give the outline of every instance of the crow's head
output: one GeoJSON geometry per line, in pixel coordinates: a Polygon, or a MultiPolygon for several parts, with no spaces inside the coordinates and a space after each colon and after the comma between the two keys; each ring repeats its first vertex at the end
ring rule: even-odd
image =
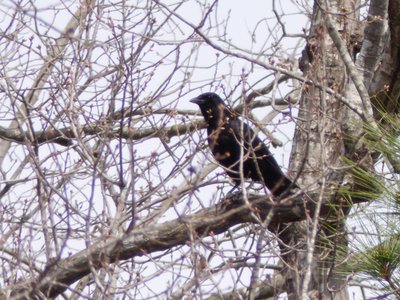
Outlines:
{"type": "Polygon", "coordinates": [[[211,119],[217,119],[222,116],[227,109],[223,101],[218,95],[214,93],[209,92],[200,95],[197,97],[189,101],[198,105],[199,105],[201,111],[207,122],[211,119]]]}
{"type": "Polygon", "coordinates": [[[224,105],[223,101],[218,95],[214,93],[208,92],[209,93],[204,93],[189,101],[191,102],[199,105],[201,109],[202,107],[206,108],[212,108],[218,106],[219,104],[223,104],[224,105]]]}

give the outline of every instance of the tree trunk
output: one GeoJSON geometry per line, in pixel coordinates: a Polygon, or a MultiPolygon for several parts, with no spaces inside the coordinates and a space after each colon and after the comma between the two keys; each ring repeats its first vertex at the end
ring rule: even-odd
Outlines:
{"type": "Polygon", "coordinates": [[[342,124],[348,121],[342,118],[348,108],[336,97],[331,93],[344,94],[349,80],[346,70],[338,51],[328,33],[325,17],[326,13],[337,13],[331,15],[337,29],[350,52],[352,45],[350,32],[356,32],[358,16],[355,1],[329,1],[328,7],[321,9],[322,1],[314,6],[310,33],[307,40],[307,45],[299,62],[305,77],[325,88],[309,85],[305,86],[301,98],[299,116],[292,149],[290,170],[294,177],[299,177],[299,185],[308,191],[319,191],[319,196],[308,200],[316,203],[317,208],[324,203],[332,203],[337,205],[337,209],[328,214],[321,215],[318,209],[304,221],[291,224],[281,229],[279,236],[281,240],[280,248],[286,271],[286,289],[289,299],[304,299],[308,297],[322,299],[348,299],[347,291],[345,287],[345,278],[335,271],[335,266],[341,262],[338,254],[346,253],[347,243],[344,220],[349,207],[342,206],[341,198],[336,196],[335,188],[341,183],[343,174],[336,171],[342,166],[341,157],[346,154],[342,131],[342,124]]]}

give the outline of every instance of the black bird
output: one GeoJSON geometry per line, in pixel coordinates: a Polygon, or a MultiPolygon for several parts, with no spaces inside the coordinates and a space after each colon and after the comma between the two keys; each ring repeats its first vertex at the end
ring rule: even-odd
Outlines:
{"type": "Polygon", "coordinates": [[[244,178],[250,178],[255,181],[263,183],[271,192],[275,197],[280,196],[290,188],[296,186],[285,175],[267,147],[248,125],[240,120],[238,115],[226,106],[221,98],[216,93],[204,93],[189,101],[198,104],[207,124],[208,142],[210,148],[215,158],[235,183],[235,187],[239,186],[241,179],[240,173],[241,153],[241,147],[243,147],[243,154],[242,159],[243,165],[242,169],[244,178]]]}

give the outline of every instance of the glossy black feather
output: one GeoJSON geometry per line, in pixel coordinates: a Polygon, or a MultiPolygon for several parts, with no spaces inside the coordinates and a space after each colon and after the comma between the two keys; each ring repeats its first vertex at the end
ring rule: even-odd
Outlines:
{"type": "Polygon", "coordinates": [[[219,96],[213,93],[205,93],[190,101],[198,104],[207,124],[208,140],[209,146],[215,158],[225,169],[228,175],[232,178],[236,185],[240,185],[240,166],[241,148],[243,145],[243,178],[250,178],[255,181],[264,183],[274,196],[280,196],[291,187],[292,183],[285,175],[267,147],[248,125],[240,120],[237,114],[232,111],[227,107],[219,96]]]}

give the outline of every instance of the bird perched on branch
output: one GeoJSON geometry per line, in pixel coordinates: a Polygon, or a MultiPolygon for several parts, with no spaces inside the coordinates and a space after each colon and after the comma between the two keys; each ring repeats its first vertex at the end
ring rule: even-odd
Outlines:
{"type": "Polygon", "coordinates": [[[243,170],[243,178],[249,178],[257,182],[263,183],[270,191],[276,197],[280,196],[291,188],[295,186],[290,179],[287,178],[272,155],[268,148],[247,124],[240,120],[238,115],[226,106],[222,99],[216,93],[204,93],[189,101],[198,105],[207,124],[208,142],[210,148],[215,158],[235,183],[235,187],[239,186],[241,181],[240,170],[243,170]]]}

